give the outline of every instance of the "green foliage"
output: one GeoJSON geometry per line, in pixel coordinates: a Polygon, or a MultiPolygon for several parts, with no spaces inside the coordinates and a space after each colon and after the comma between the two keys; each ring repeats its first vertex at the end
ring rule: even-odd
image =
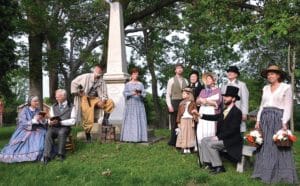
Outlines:
{"type": "MultiPolygon", "coordinates": [[[[89,144],[78,141],[76,143],[76,150],[74,154],[68,152],[66,160],[62,163],[56,160],[52,161],[46,166],[38,162],[8,164],[0,163],[1,174],[0,181],[0,185],[91,185],[217,185],[240,185],[259,186],[264,184],[258,180],[251,178],[252,168],[241,175],[236,173],[236,165],[225,160],[225,165],[227,172],[219,175],[213,175],[208,172],[198,167],[196,154],[187,155],[183,155],[177,150],[172,147],[167,146],[168,130],[155,130],[156,134],[162,135],[167,138],[153,145],[147,146],[131,143],[111,143],[101,144],[97,142],[89,144]]],[[[3,127],[0,132],[0,144],[2,148],[8,141],[15,127],[3,127]]],[[[300,143],[298,139],[294,147],[296,164],[299,169],[300,160],[297,149],[300,149],[300,143]]],[[[280,186],[285,184],[276,184],[280,186]]]]}

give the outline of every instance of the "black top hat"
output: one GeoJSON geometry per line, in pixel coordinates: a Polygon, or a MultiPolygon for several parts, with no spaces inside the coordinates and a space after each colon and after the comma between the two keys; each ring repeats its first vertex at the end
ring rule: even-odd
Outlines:
{"type": "Polygon", "coordinates": [[[240,97],[238,96],[239,88],[234,86],[227,86],[225,94],[221,94],[224,96],[229,96],[237,98],[236,99],[236,100],[240,100],[240,97]]]}
{"type": "Polygon", "coordinates": [[[229,69],[228,67],[227,72],[233,72],[237,74],[238,74],[238,77],[240,75],[239,68],[238,70],[237,66],[229,66],[229,69]]]}

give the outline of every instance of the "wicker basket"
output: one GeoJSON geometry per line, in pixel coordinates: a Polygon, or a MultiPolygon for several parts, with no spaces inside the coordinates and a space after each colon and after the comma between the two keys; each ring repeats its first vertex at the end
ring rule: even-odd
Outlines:
{"type": "Polygon", "coordinates": [[[278,140],[274,142],[276,143],[275,144],[279,147],[291,147],[293,143],[291,142],[293,141],[288,140],[284,140],[282,141],[278,140]]]}

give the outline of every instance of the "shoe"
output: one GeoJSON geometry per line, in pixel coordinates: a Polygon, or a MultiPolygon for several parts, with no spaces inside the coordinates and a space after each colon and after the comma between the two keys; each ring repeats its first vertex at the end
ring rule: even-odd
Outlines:
{"type": "Polygon", "coordinates": [[[212,171],[213,169],[212,165],[210,164],[212,163],[203,162],[203,166],[202,167],[203,169],[212,171]]]}
{"type": "Polygon", "coordinates": [[[65,160],[65,156],[60,154],[57,155],[59,156],[57,156],[59,161],[63,162],[65,160]]]}
{"type": "Polygon", "coordinates": [[[86,133],[85,132],[86,136],[87,143],[91,143],[91,134],[90,133],[86,133]]]}
{"type": "Polygon", "coordinates": [[[50,158],[48,157],[44,157],[43,160],[43,164],[46,165],[50,162],[50,158]]]}
{"type": "Polygon", "coordinates": [[[189,154],[191,153],[190,149],[186,149],[186,153],[189,154]]]}
{"type": "Polygon", "coordinates": [[[216,174],[222,173],[227,171],[225,169],[223,166],[216,166],[218,167],[214,167],[214,168],[211,172],[211,173],[216,174]]]}

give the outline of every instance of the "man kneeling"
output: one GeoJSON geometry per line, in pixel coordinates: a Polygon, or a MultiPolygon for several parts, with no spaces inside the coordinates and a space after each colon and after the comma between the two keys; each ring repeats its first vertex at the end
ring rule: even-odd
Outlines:
{"type": "Polygon", "coordinates": [[[208,137],[201,139],[201,146],[200,159],[203,164],[205,169],[210,169],[212,173],[216,174],[218,173],[225,172],[225,168],[223,167],[221,159],[219,153],[220,150],[226,150],[228,154],[234,161],[238,162],[241,160],[242,152],[242,148],[243,142],[240,131],[240,125],[242,118],[242,113],[235,105],[235,101],[240,99],[238,95],[239,88],[232,86],[228,86],[225,94],[223,94],[223,98],[225,107],[223,113],[215,115],[207,115],[203,114],[200,118],[206,120],[217,121],[217,132],[216,136],[208,137]]]}
{"type": "Polygon", "coordinates": [[[44,163],[47,164],[50,160],[51,154],[53,147],[54,143],[54,139],[57,138],[58,140],[58,147],[57,152],[59,160],[63,161],[65,158],[65,146],[67,137],[69,134],[71,130],[71,126],[75,124],[76,113],[72,103],[68,102],[67,99],[67,94],[65,90],[63,89],[58,89],[55,94],[55,96],[57,103],[56,103],[50,108],[50,112],[49,114],[50,118],[48,122],[48,129],[46,134],[44,152],[44,163]]]}

